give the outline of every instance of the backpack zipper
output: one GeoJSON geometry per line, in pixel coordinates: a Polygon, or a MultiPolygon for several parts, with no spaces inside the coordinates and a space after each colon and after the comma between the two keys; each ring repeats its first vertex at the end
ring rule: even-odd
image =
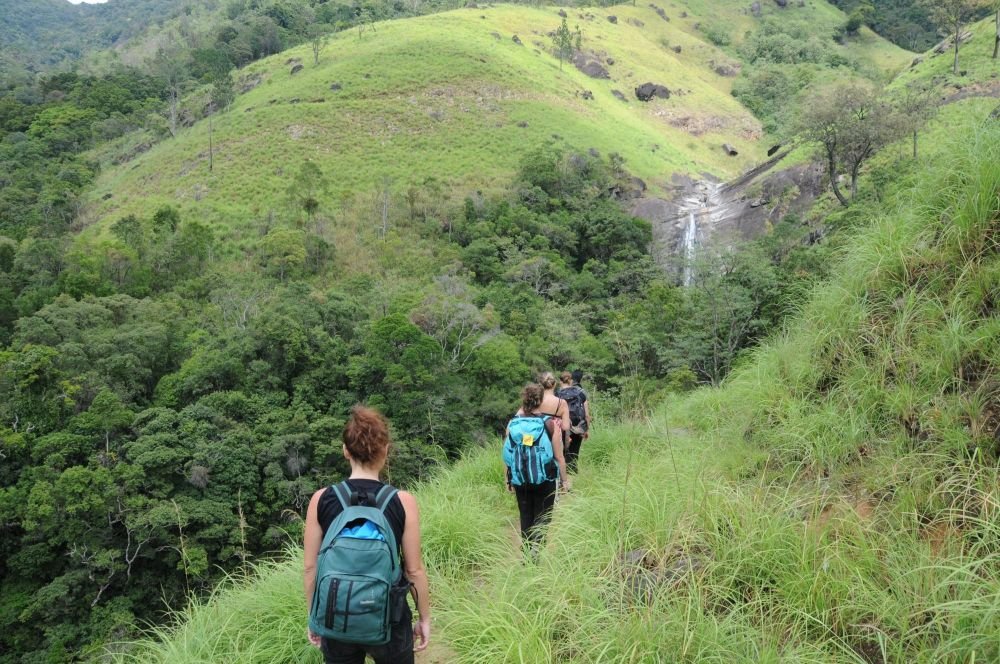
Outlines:
{"type": "Polygon", "coordinates": [[[339,588],[340,578],[334,578],[330,584],[328,592],[328,601],[325,622],[325,626],[329,629],[333,629],[333,624],[336,613],[336,605],[339,588]]]}

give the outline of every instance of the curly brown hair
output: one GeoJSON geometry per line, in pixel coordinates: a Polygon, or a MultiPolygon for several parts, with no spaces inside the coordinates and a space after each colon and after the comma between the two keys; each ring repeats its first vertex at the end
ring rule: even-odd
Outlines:
{"type": "Polygon", "coordinates": [[[525,415],[535,412],[540,406],[544,397],[544,390],[541,385],[532,383],[525,386],[522,391],[522,409],[525,415]]]}
{"type": "Polygon", "coordinates": [[[364,465],[368,465],[383,458],[388,454],[390,443],[389,431],[387,423],[383,416],[376,410],[361,405],[357,405],[352,408],[351,414],[344,426],[342,437],[343,442],[352,459],[364,465]]]}

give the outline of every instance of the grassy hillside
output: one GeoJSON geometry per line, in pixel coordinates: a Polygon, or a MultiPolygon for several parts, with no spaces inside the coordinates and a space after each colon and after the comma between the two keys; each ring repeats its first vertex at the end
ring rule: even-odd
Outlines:
{"type": "MultiPolygon", "coordinates": [[[[1000,344],[1000,242],[1000,126],[980,119],[952,125],[954,141],[937,149],[887,209],[842,252],[834,281],[819,287],[789,327],[745,362],[721,390],[703,390],[660,409],[645,422],[601,427],[584,448],[584,462],[573,493],[559,504],[547,547],[535,564],[521,564],[513,535],[514,500],[502,490],[502,469],[495,449],[473,455],[419,489],[428,562],[432,571],[438,631],[461,662],[985,662],[1000,659],[1000,444],[1000,344]]],[[[298,553],[289,562],[277,564],[183,613],[181,625],[130,651],[124,662],[272,662],[317,661],[303,640],[298,553]]]]}
{"type": "MultiPolygon", "coordinates": [[[[147,213],[164,203],[177,203],[212,220],[230,221],[263,214],[279,205],[292,173],[306,158],[317,162],[331,179],[332,190],[324,202],[330,207],[347,192],[370,192],[388,177],[399,190],[433,177],[459,192],[495,189],[529,148],[550,140],[624,156],[627,168],[655,187],[671,174],[710,172],[726,178],[759,161],[767,147],[757,120],[729,95],[733,79],[714,72],[718,65],[738,62],[737,58],[706,41],[705,29],[718,23],[736,44],[755,21],[737,1],[705,3],[694,0],[685,4],[663,4],[668,22],[647,6],[572,10],[568,24],[581,26],[583,49],[596,55],[609,69],[611,80],[590,79],[567,63],[561,72],[547,33],[559,26],[556,10],[511,6],[471,9],[378,24],[375,30],[338,32],[315,67],[307,44],[247,67],[240,76],[262,76],[263,84],[237,99],[230,112],[214,117],[214,172],[208,173],[208,121],[203,121],[121,167],[108,167],[98,181],[87,218],[95,220],[131,213],[147,213]],[[670,99],[638,103],[632,89],[648,80],[664,84],[675,93],[670,99]],[[306,68],[291,76],[290,59],[299,57],[306,68]],[[720,147],[728,141],[741,152],[729,158],[720,147]],[[612,90],[624,92],[627,103],[614,98],[612,90]],[[579,96],[584,89],[593,92],[593,101],[579,96]],[[524,46],[511,41],[516,33],[524,46]]],[[[848,48],[855,57],[894,70],[909,58],[906,53],[868,32],[848,48]]],[[[766,12],[784,20],[807,21],[831,32],[843,14],[823,2],[781,11],[767,3],[766,12]]]]}
{"type": "Polygon", "coordinates": [[[943,100],[963,92],[965,97],[984,93],[1000,98],[1000,59],[993,59],[992,54],[996,30],[994,18],[987,18],[968,27],[973,37],[961,45],[959,56],[959,77],[953,74],[953,49],[940,54],[929,51],[921,55],[918,62],[898,75],[893,82],[893,88],[912,84],[925,85],[930,84],[941,90],[943,100]]]}

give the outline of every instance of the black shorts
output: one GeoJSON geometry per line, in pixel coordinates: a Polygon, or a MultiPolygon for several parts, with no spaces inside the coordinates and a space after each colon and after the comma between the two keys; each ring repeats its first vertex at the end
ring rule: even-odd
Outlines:
{"type": "Polygon", "coordinates": [[[366,654],[372,657],[376,664],[414,664],[412,614],[407,602],[399,621],[393,624],[391,630],[391,637],[389,643],[381,646],[367,646],[356,644],[345,643],[329,639],[323,639],[321,648],[324,655],[326,664],[364,664],[366,654]]]}

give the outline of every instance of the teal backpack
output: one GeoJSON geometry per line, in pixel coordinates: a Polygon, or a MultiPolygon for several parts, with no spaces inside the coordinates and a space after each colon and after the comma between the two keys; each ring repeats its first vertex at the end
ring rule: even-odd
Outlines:
{"type": "Polygon", "coordinates": [[[538,485],[556,479],[558,475],[558,468],[554,458],[552,442],[546,425],[550,416],[520,416],[512,419],[508,426],[508,435],[503,448],[503,459],[510,472],[510,483],[515,486],[538,485]]]}
{"type": "Polygon", "coordinates": [[[343,508],[326,532],[318,556],[315,586],[309,620],[309,628],[315,635],[343,642],[371,645],[384,645],[390,641],[394,591],[402,576],[395,535],[385,516],[385,509],[398,491],[389,485],[383,486],[375,497],[373,506],[357,505],[357,496],[345,481],[332,487],[343,508]]]}

